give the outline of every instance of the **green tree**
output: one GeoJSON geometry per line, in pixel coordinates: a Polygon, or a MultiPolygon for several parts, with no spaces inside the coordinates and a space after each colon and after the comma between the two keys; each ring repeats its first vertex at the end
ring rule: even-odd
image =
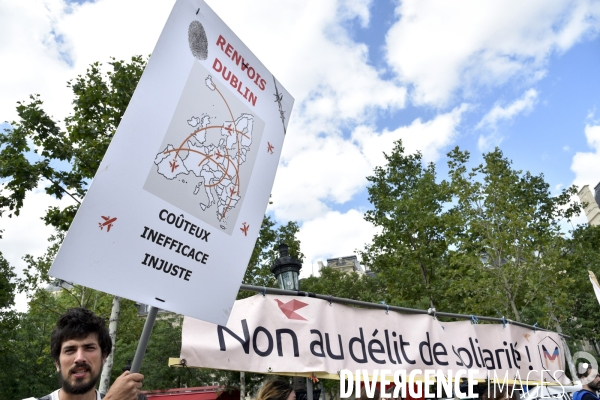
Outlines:
{"type": "Polygon", "coordinates": [[[595,316],[600,310],[600,305],[588,277],[588,271],[592,271],[596,276],[600,276],[600,226],[581,226],[574,230],[568,249],[568,256],[569,264],[566,270],[560,272],[561,277],[568,278],[570,283],[568,292],[573,294],[572,307],[564,313],[557,316],[561,321],[567,321],[563,324],[564,332],[577,339],[600,340],[600,331],[595,316]]]}
{"type": "MultiPolygon", "coordinates": [[[[27,193],[38,187],[43,180],[49,183],[45,190],[49,194],[58,198],[68,195],[79,204],[84,196],[122,117],[145,66],[145,61],[139,55],[128,62],[112,60],[108,64],[108,70],[104,74],[102,65],[97,62],[91,65],[86,72],[67,84],[73,91],[73,114],[64,119],[64,124],[51,118],[42,108],[43,103],[39,95],[31,95],[28,102],[19,102],[17,107],[18,121],[11,122],[11,127],[0,134],[0,177],[7,180],[0,194],[0,217],[6,212],[8,217],[18,216],[27,193]]],[[[77,210],[78,204],[61,209],[56,206],[47,210],[43,220],[61,232],[66,232],[77,210]]]]}
{"type": "Polygon", "coordinates": [[[14,278],[17,276],[14,272],[14,268],[9,264],[0,251],[0,318],[2,318],[3,313],[7,312],[10,307],[14,304],[15,287],[14,278]]]}
{"type": "Polygon", "coordinates": [[[479,286],[482,290],[473,291],[466,304],[472,311],[489,314],[492,310],[517,321],[546,323],[555,319],[556,311],[567,308],[569,300],[566,290],[566,281],[560,274],[566,267],[565,241],[561,232],[560,221],[571,216],[579,211],[579,206],[570,199],[577,191],[575,187],[566,188],[557,196],[552,196],[543,176],[515,170],[499,149],[483,155],[484,162],[468,171],[466,165],[470,155],[456,148],[449,154],[450,184],[455,203],[453,209],[457,224],[453,229],[453,264],[460,273],[466,276],[462,286],[479,286]],[[467,275],[466,269],[478,269],[480,273],[475,275],[467,275]]]}
{"type": "Polygon", "coordinates": [[[0,399],[5,400],[27,398],[37,394],[42,395],[49,393],[48,388],[55,387],[57,383],[56,369],[49,355],[49,339],[51,330],[56,320],[51,314],[30,312],[23,314],[14,313],[14,318],[10,328],[1,333],[3,343],[6,339],[9,348],[1,349],[0,365],[0,399]]]}
{"type": "MultiPolygon", "coordinates": [[[[143,361],[142,370],[144,377],[144,390],[160,390],[177,387],[189,387],[209,385],[214,381],[209,370],[181,368],[168,368],[168,358],[179,356],[181,348],[181,338],[183,317],[172,314],[166,314],[159,317],[155,323],[143,361]]],[[[118,350],[115,355],[115,367],[112,372],[113,381],[123,372],[122,368],[131,363],[137,347],[137,339],[132,341],[117,336],[117,346],[118,350]]]]}
{"type": "Polygon", "coordinates": [[[365,274],[361,275],[355,272],[347,273],[336,270],[330,267],[321,269],[319,277],[312,276],[302,280],[300,289],[309,292],[369,302],[376,302],[385,301],[386,295],[382,287],[379,279],[365,274]]]}
{"type": "Polygon", "coordinates": [[[0,393],[0,400],[9,399],[14,392],[14,381],[18,375],[13,368],[13,363],[11,357],[11,350],[14,344],[14,339],[12,334],[18,325],[18,314],[10,309],[14,304],[15,285],[14,281],[15,275],[13,268],[4,258],[0,252],[0,387],[5,388],[5,394],[0,393]]]}
{"type": "Polygon", "coordinates": [[[385,156],[387,164],[374,170],[368,190],[373,209],[366,213],[365,218],[381,230],[362,253],[364,262],[376,273],[387,303],[424,309],[435,307],[439,310],[470,314],[497,315],[524,322],[554,328],[564,322],[573,301],[570,278],[565,273],[569,264],[568,241],[561,231],[560,223],[579,212],[579,205],[571,200],[576,191],[575,187],[564,189],[558,196],[552,196],[543,176],[515,170],[499,149],[483,155],[483,163],[468,169],[469,154],[456,148],[448,154],[448,180],[439,180],[434,164],[424,165],[420,153],[406,155],[401,142],[397,142],[391,154],[385,156]]]}
{"type": "Polygon", "coordinates": [[[436,169],[433,163],[424,166],[421,153],[407,155],[399,140],[390,154],[385,154],[386,166],[375,168],[374,175],[367,178],[370,183],[368,188],[369,200],[374,208],[365,213],[365,219],[381,230],[361,254],[364,262],[376,273],[387,293],[386,300],[389,304],[393,304],[416,308],[443,307],[442,288],[445,282],[440,278],[440,272],[448,264],[448,238],[446,234],[453,217],[444,206],[452,199],[447,182],[436,183],[436,169]]]}

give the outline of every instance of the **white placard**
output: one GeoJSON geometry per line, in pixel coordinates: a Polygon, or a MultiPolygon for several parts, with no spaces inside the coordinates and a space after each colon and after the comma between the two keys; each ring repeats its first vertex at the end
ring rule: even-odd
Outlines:
{"type": "Polygon", "coordinates": [[[125,114],[84,200],[50,270],[52,276],[160,308],[219,324],[226,323],[258,234],[270,194],[293,101],[291,96],[239,39],[202,0],[177,0],[125,114]]]}

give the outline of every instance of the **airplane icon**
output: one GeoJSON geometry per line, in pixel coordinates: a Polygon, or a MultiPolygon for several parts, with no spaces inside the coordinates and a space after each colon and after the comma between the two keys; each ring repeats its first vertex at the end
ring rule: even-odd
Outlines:
{"type": "Polygon", "coordinates": [[[273,154],[274,147],[269,141],[268,144],[268,149],[267,151],[271,154],[273,154]]]}
{"type": "Polygon", "coordinates": [[[177,164],[175,159],[171,162],[169,162],[169,164],[171,168],[171,172],[174,172],[175,169],[178,168],[179,165],[177,164]]]}
{"type": "Polygon", "coordinates": [[[224,128],[226,127],[223,128],[230,133],[228,134],[231,135],[232,131],[231,124],[229,124],[228,127],[224,128]]]}
{"type": "Polygon", "coordinates": [[[282,100],[283,94],[280,94],[278,93],[273,95],[277,98],[276,99],[274,102],[281,102],[282,100]]]}
{"type": "Polygon", "coordinates": [[[245,236],[247,236],[247,232],[250,226],[245,223],[247,222],[244,222],[243,225],[243,227],[239,229],[244,233],[245,236]]]}
{"type": "Polygon", "coordinates": [[[285,314],[288,319],[305,320],[307,319],[303,317],[295,312],[295,311],[304,307],[308,306],[308,304],[294,299],[285,303],[284,303],[278,299],[275,299],[281,311],[285,314]]]}
{"type": "Polygon", "coordinates": [[[232,197],[235,193],[235,188],[231,187],[233,188],[230,188],[230,194],[232,197]]]}
{"type": "Polygon", "coordinates": [[[104,227],[107,227],[107,232],[109,232],[111,227],[113,226],[113,223],[117,220],[116,216],[115,218],[110,218],[110,216],[101,216],[101,217],[104,221],[105,222],[101,222],[100,221],[99,226],[102,231],[104,227]]]}
{"type": "Polygon", "coordinates": [[[222,155],[218,149],[215,154],[216,154],[217,161],[221,156],[222,158],[222,155]]]}

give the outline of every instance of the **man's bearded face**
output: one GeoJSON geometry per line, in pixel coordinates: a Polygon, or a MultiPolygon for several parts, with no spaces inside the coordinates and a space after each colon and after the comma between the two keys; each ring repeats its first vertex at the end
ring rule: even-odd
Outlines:
{"type": "Polygon", "coordinates": [[[102,353],[95,334],[91,334],[82,339],[73,339],[65,341],[62,345],[58,363],[56,365],[60,375],[61,387],[67,393],[77,395],[84,394],[94,389],[100,378],[103,362],[102,353]]]}

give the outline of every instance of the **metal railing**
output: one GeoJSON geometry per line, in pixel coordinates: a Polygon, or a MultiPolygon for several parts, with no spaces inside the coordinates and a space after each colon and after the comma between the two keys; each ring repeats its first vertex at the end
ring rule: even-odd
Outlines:
{"type": "MultiPolygon", "coordinates": [[[[310,297],[325,300],[334,303],[344,304],[376,309],[395,311],[400,313],[415,314],[423,314],[430,315],[434,317],[442,317],[480,321],[498,322],[504,324],[508,324],[541,331],[554,332],[547,329],[515,321],[502,317],[503,318],[452,313],[438,311],[433,308],[426,310],[416,309],[383,304],[336,297],[335,296],[319,294],[308,292],[265,287],[242,284],[240,290],[252,291],[259,293],[281,295],[310,297]]],[[[562,337],[570,339],[570,336],[558,333],[562,337]]]]}

